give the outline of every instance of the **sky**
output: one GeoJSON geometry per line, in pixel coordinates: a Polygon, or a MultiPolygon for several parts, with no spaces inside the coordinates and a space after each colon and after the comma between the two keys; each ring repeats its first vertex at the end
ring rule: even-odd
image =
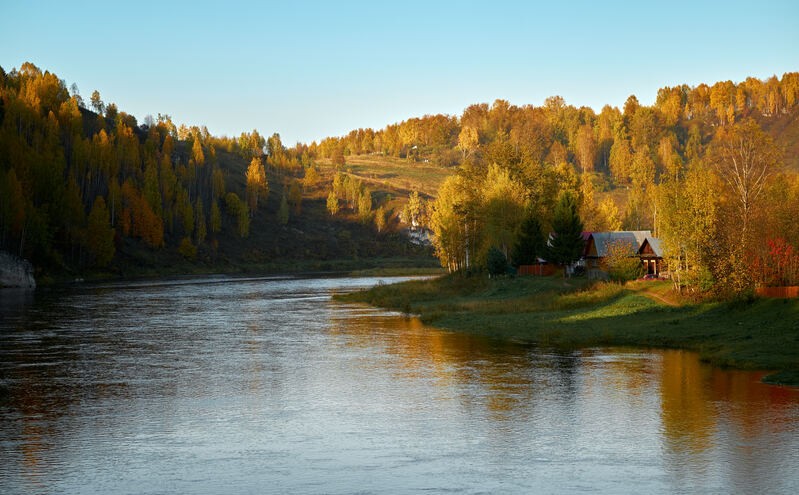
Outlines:
{"type": "Polygon", "coordinates": [[[285,145],[343,135],[356,128],[379,128],[413,117],[440,113],[459,116],[468,105],[504,99],[515,105],[541,105],[548,96],[561,95],[568,104],[600,109],[606,104],[621,107],[631,93],[643,104],[652,104],[660,87],[731,80],[738,83],[751,76],[763,79],[799,70],[799,4],[796,0],[627,2],[609,1],[400,1],[173,1],[97,2],[0,0],[0,65],[8,72],[27,60],[77,86],[86,101],[96,88],[104,99],[142,121],[146,115],[169,114],[176,124],[206,125],[212,134],[234,136],[256,129],[265,136],[278,131],[285,145]]]}

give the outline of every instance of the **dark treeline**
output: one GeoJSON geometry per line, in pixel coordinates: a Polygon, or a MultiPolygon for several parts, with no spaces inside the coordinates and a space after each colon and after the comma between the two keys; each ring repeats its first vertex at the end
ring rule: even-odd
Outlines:
{"type": "MultiPolygon", "coordinates": [[[[49,266],[105,266],[113,259],[116,249],[126,238],[136,239],[153,249],[162,248],[168,242],[180,243],[182,248],[189,251],[206,242],[213,243],[224,222],[240,222],[241,199],[226,189],[226,178],[218,163],[215,141],[204,128],[177,129],[168,116],[148,117],[143,125],[111,103],[103,103],[97,90],[92,96],[89,110],[73,84],[71,95],[64,82],[52,74],[28,63],[8,74],[0,70],[0,247],[49,266]]],[[[240,147],[242,151],[259,156],[263,140],[255,135],[240,147]]]]}
{"type": "MultiPolygon", "coordinates": [[[[178,253],[181,259],[193,260],[201,257],[208,263],[237,256],[250,263],[268,262],[289,253],[297,258],[343,258],[386,254],[381,249],[345,235],[340,225],[320,226],[317,217],[304,239],[286,240],[292,216],[301,227],[303,194],[314,190],[320,178],[305,147],[285,148],[277,133],[266,139],[255,130],[235,138],[212,136],[204,127],[175,126],[168,115],[147,116],[142,123],[113,104],[103,102],[98,90],[85,102],[75,84],[70,88],[55,75],[28,63],[7,73],[0,67],[0,248],[29,259],[46,272],[80,273],[86,270],[112,269],[125,254],[138,254],[127,263],[146,263],[167,253],[178,253]],[[316,239],[332,228],[337,231],[331,243],[316,239]],[[251,228],[257,225],[259,230],[253,239],[251,228]],[[226,245],[228,252],[220,252],[220,242],[226,245]]],[[[324,218],[323,199],[318,209],[324,218]]]]}

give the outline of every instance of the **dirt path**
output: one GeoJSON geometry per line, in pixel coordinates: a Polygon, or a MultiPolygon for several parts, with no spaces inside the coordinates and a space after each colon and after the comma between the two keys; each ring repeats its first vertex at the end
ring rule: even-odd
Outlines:
{"type": "Polygon", "coordinates": [[[680,306],[680,304],[661,295],[645,287],[636,287],[638,288],[632,289],[634,292],[639,293],[651,299],[664,304],[672,307],[676,307],[680,306]]]}

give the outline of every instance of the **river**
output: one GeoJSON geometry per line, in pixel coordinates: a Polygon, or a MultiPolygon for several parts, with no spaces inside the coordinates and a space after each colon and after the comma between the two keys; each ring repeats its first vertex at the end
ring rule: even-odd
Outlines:
{"type": "Polygon", "coordinates": [[[273,278],[210,278],[169,282],[91,285],[68,289],[0,292],[0,493],[138,494],[326,493],[799,493],[799,390],[760,384],[761,373],[719,370],[699,362],[695,354],[679,351],[600,349],[563,352],[425,327],[417,319],[378,309],[332,301],[331,294],[395,280],[387,278],[273,278]]]}

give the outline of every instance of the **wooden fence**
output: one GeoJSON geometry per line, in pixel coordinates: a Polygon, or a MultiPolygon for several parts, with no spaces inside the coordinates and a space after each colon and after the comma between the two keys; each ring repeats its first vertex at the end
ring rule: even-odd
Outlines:
{"type": "Polygon", "coordinates": [[[756,294],[761,297],[770,298],[795,298],[799,297],[799,286],[787,286],[785,287],[760,287],[756,288],[756,294]]]}
{"type": "Polygon", "coordinates": [[[558,267],[548,264],[539,264],[535,265],[520,265],[517,270],[517,275],[538,276],[550,276],[554,274],[558,271],[558,267]]]}

